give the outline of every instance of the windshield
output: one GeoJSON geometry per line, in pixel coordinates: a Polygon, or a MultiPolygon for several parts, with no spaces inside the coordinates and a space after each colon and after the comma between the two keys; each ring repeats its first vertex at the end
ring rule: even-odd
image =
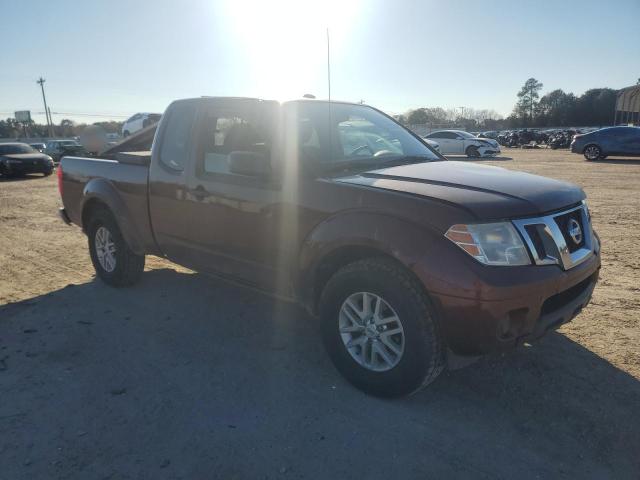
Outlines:
{"type": "Polygon", "coordinates": [[[35,153],[35,150],[30,146],[26,144],[3,144],[5,145],[0,144],[0,155],[7,154],[16,154],[31,153],[35,153]]]}
{"type": "Polygon", "coordinates": [[[285,105],[288,125],[295,125],[299,155],[301,162],[321,167],[329,167],[343,165],[365,165],[369,168],[382,166],[394,161],[423,161],[440,160],[440,157],[401,126],[383,114],[368,106],[325,102],[294,102],[285,105]]]}

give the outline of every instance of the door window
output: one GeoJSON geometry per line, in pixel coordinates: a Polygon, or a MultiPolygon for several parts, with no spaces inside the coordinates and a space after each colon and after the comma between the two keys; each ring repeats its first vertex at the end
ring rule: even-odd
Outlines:
{"type": "Polygon", "coordinates": [[[169,117],[166,125],[164,129],[160,151],[160,163],[174,171],[182,171],[190,151],[192,129],[195,111],[195,104],[186,102],[179,102],[172,107],[169,113],[169,117]]]}
{"type": "Polygon", "coordinates": [[[230,171],[229,158],[231,153],[239,151],[261,153],[265,155],[265,162],[269,161],[268,135],[257,120],[251,115],[245,112],[212,108],[206,113],[203,123],[200,144],[197,173],[207,175],[223,174],[228,175],[238,175],[230,171]]]}

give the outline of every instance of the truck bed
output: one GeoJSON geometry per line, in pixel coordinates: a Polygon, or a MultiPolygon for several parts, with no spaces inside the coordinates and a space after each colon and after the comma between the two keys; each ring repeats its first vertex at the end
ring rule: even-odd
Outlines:
{"type": "Polygon", "coordinates": [[[151,152],[128,152],[115,154],[116,160],[91,157],[64,157],[61,162],[62,174],[62,202],[69,219],[74,223],[84,228],[82,213],[87,202],[97,200],[114,202],[110,207],[123,231],[131,229],[132,235],[144,246],[155,246],[148,211],[148,158],[151,152]]]}

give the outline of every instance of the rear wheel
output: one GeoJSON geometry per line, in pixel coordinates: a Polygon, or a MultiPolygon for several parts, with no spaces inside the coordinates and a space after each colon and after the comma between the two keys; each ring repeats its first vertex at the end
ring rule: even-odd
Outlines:
{"type": "Polygon", "coordinates": [[[602,156],[602,152],[600,148],[596,145],[589,145],[584,149],[583,153],[586,160],[592,161],[597,160],[602,156]]]}
{"type": "Polygon", "coordinates": [[[468,158],[476,158],[480,157],[480,154],[477,147],[475,146],[468,146],[465,152],[468,158]]]}
{"type": "Polygon", "coordinates": [[[444,346],[436,316],[428,298],[417,283],[403,267],[386,258],[371,258],[352,263],[342,268],[330,279],[323,292],[320,306],[323,340],[326,348],[335,366],[345,378],[358,388],[369,394],[385,397],[395,397],[413,393],[433,381],[441,372],[444,367],[444,346]]]}
{"type": "Polygon", "coordinates": [[[97,275],[107,284],[118,287],[132,285],[138,281],[144,269],[145,259],[144,255],[137,255],[130,249],[123,237],[118,226],[110,212],[105,209],[99,209],[92,216],[87,230],[90,256],[97,275]]]}

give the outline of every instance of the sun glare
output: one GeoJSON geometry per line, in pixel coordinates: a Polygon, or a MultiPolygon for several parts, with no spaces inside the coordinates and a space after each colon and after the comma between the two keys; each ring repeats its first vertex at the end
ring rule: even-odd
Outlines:
{"type": "Polygon", "coordinates": [[[339,54],[348,39],[350,26],[356,18],[359,7],[358,2],[341,2],[337,0],[313,1],[278,0],[272,1],[240,0],[227,0],[225,4],[226,14],[231,21],[235,44],[241,46],[242,56],[239,60],[248,64],[255,84],[251,90],[264,97],[279,100],[299,97],[305,93],[312,93],[321,98],[327,96],[327,27],[330,32],[332,57],[339,54]]]}

